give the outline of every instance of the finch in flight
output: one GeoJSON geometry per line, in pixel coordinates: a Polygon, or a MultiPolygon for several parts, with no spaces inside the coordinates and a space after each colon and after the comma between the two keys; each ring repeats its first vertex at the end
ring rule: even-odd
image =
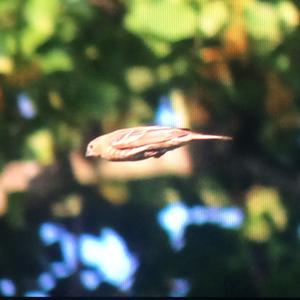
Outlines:
{"type": "Polygon", "coordinates": [[[194,132],[189,129],[181,128],[175,128],[156,126],[142,126],[140,127],[136,127],[121,129],[112,132],[98,137],[94,139],[87,145],[86,156],[100,157],[112,161],[134,161],[146,159],[152,157],[158,158],[169,151],[182,146],[194,140],[210,139],[227,140],[232,140],[230,136],[210,135],[194,132]]]}

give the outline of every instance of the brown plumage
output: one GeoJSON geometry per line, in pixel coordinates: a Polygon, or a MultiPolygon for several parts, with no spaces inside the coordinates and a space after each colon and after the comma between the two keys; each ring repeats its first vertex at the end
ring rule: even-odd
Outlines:
{"type": "Polygon", "coordinates": [[[140,127],[136,127],[120,129],[93,139],[87,146],[86,156],[102,157],[103,158],[112,161],[133,161],[146,159],[152,157],[158,158],[168,151],[169,151],[182,146],[194,140],[210,139],[227,140],[232,140],[232,138],[227,136],[213,135],[208,135],[194,132],[189,129],[164,127],[158,126],[144,126],[140,127]]]}

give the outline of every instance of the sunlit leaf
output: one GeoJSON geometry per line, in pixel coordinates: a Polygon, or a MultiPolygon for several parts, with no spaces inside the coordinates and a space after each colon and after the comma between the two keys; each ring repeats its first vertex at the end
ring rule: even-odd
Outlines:
{"type": "Polygon", "coordinates": [[[246,236],[251,240],[257,241],[259,242],[263,242],[270,238],[271,232],[271,231],[270,227],[268,223],[265,219],[258,217],[253,217],[246,224],[244,231],[246,236]]]}
{"type": "Polygon", "coordinates": [[[271,49],[278,44],[282,37],[282,35],[279,26],[279,20],[278,15],[275,8],[273,4],[268,2],[262,1],[248,1],[245,10],[245,14],[246,28],[249,34],[257,43],[257,49],[260,51],[265,51],[271,49]]]}
{"type": "Polygon", "coordinates": [[[299,23],[299,12],[296,6],[290,1],[280,1],[277,8],[280,16],[280,19],[285,29],[287,29],[289,31],[295,28],[299,23]]]}
{"type": "Polygon", "coordinates": [[[201,10],[199,17],[199,27],[202,33],[207,37],[212,37],[216,35],[221,29],[224,26],[228,19],[229,13],[226,5],[224,1],[216,0],[217,1],[212,1],[205,3],[201,10]]]}
{"type": "Polygon", "coordinates": [[[74,217],[78,216],[81,212],[82,208],[82,200],[80,196],[76,194],[70,194],[63,200],[59,202],[54,203],[52,207],[52,212],[54,216],[59,217],[74,217]]]}
{"type": "Polygon", "coordinates": [[[45,129],[42,129],[35,132],[31,135],[28,137],[26,146],[33,155],[35,159],[36,159],[43,164],[47,165],[53,163],[54,159],[54,152],[53,146],[54,148],[54,143],[53,138],[49,130],[45,129]]]}
{"type": "Polygon", "coordinates": [[[167,56],[171,51],[172,49],[170,43],[163,40],[161,40],[154,38],[150,36],[148,37],[147,35],[147,37],[145,40],[145,44],[154,52],[156,56],[161,57],[167,56]]]}
{"type": "Polygon", "coordinates": [[[132,90],[136,92],[140,92],[148,88],[152,85],[153,85],[154,81],[153,75],[150,69],[145,67],[139,66],[141,67],[135,66],[137,67],[132,67],[126,71],[126,79],[129,86],[132,90]]]}
{"type": "Polygon", "coordinates": [[[212,178],[206,176],[206,177],[201,178],[200,182],[199,183],[199,190],[201,197],[201,198],[206,205],[215,207],[219,207],[224,206],[230,203],[230,200],[226,192],[218,182],[212,178]]]}
{"type": "Polygon", "coordinates": [[[270,187],[258,186],[253,186],[248,192],[246,198],[247,200],[246,205],[249,216],[246,224],[245,231],[246,235],[251,239],[260,241],[269,238],[271,232],[272,224],[266,222],[265,216],[267,215],[272,221],[274,225],[277,230],[282,230],[286,227],[287,223],[287,216],[286,211],[284,207],[281,202],[280,196],[278,192],[275,188],[270,187]]]}
{"type": "Polygon", "coordinates": [[[38,47],[48,39],[54,32],[56,24],[56,18],[59,8],[59,0],[53,0],[49,1],[45,0],[27,0],[24,10],[24,17],[26,21],[26,24],[22,32],[21,39],[21,43],[23,52],[27,55],[31,55],[35,50],[38,47]]]}
{"type": "Polygon", "coordinates": [[[73,65],[72,61],[70,57],[65,51],[58,49],[54,49],[41,56],[39,56],[39,61],[41,65],[41,67],[45,74],[54,73],[52,72],[61,71],[68,71],[72,70],[73,66],[73,65]]]}
{"type": "Polygon", "coordinates": [[[125,16],[125,25],[128,30],[140,35],[153,35],[158,38],[163,40],[175,42],[184,39],[190,38],[195,34],[197,18],[196,13],[187,1],[181,1],[163,0],[159,1],[145,0],[133,0],[128,2],[129,13],[125,16]]]}
{"type": "Polygon", "coordinates": [[[2,56],[0,56],[0,73],[5,74],[9,74],[13,71],[13,67],[14,65],[12,59],[8,57],[2,56]]]}

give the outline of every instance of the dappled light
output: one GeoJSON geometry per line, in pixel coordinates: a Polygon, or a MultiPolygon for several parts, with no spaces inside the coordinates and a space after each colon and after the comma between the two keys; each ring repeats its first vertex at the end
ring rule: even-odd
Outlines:
{"type": "Polygon", "coordinates": [[[300,140],[299,80],[300,68],[300,2],[290,0],[265,1],[259,0],[50,0],[1,0],[0,5],[0,238],[0,296],[57,297],[124,297],[150,296],[191,297],[299,296],[300,210],[299,160],[300,140]],[[226,140],[211,140],[197,139],[175,149],[174,144],[191,131],[202,134],[231,137],[226,140]],[[90,141],[122,128],[121,135],[103,143],[101,147],[87,151],[90,141]],[[148,127],[142,129],[139,136],[131,127],[156,126],[155,134],[151,135],[148,127]],[[170,127],[162,138],[161,127],[170,127]]]}

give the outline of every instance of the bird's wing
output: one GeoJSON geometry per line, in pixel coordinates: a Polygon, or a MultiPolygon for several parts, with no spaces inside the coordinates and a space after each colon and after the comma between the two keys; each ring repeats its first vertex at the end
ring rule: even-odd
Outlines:
{"type": "Polygon", "coordinates": [[[124,130],[124,132],[119,132],[118,136],[114,140],[111,145],[119,149],[124,149],[134,147],[139,147],[152,144],[156,144],[160,143],[165,142],[172,139],[185,136],[191,132],[186,129],[174,128],[155,126],[147,126],[145,127],[137,127],[129,129],[124,130]]]}

